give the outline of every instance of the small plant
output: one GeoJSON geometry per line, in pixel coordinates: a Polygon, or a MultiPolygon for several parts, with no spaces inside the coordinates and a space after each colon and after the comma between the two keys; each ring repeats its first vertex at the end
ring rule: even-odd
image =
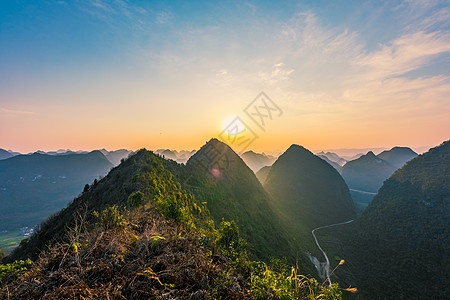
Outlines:
{"type": "Polygon", "coordinates": [[[106,230],[111,229],[116,229],[126,227],[128,224],[124,217],[120,212],[117,206],[118,205],[114,205],[105,209],[101,214],[95,211],[94,211],[93,215],[100,219],[100,223],[99,223],[102,228],[106,230]]]}
{"type": "Polygon", "coordinates": [[[318,299],[329,300],[341,300],[342,298],[342,293],[340,289],[339,288],[338,284],[334,283],[329,287],[325,287],[321,284],[316,280],[316,279],[313,278],[309,279],[305,279],[302,283],[302,285],[307,287],[308,289],[308,298],[306,299],[314,300],[318,299]]]}
{"type": "Polygon", "coordinates": [[[1,261],[5,256],[5,255],[2,249],[0,247],[0,263],[1,261]]]}
{"type": "Polygon", "coordinates": [[[26,261],[21,260],[15,261],[12,263],[4,265],[0,265],[0,283],[4,283],[10,280],[12,280],[18,277],[23,274],[27,271],[27,267],[31,265],[32,261],[30,259],[24,260],[26,261]]]}
{"type": "Polygon", "coordinates": [[[156,236],[152,236],[151,239],[150,237],[151,243],[150,247],[153,248],[158,241],[161,240],[165,240],[165,238],[161,236],[155,235],[156,236]]]}
{"type": "Polygon", "coordinates": [[[76,243],[72,243],[70,246],[70,250],[74,252],[78,252],[78,251],[82,246],[82,244],[77,242],[76,243]]]}

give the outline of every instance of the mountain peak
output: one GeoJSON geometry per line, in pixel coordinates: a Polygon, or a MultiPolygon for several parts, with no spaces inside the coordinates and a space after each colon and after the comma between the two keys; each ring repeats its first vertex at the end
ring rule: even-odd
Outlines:
{"type": "Polygon", "coordinates": [[[313,153],[307,149],[302,146],[296,144],[292,144],[286,151],[285,154],[288,153],[307,153],[313,155],[313,153]]]}
{"type": "Polygon", "coordinates": [[[277,203],[277,205],[293,218],[299,218],[312,229],[315,226],[325,225],[325,220],[331,222],[335,221],[338,222],[347,220],[354,216],[353,205],[348,189],[344,181],[336,170],[328,163],[305,148],[301,146],[293,144],[275,161],[268,174],[264,184],[265,188],[277,203]]]}
{"type": "Polygon", "coordinates": [[[202,169],[207,174],[217,179],[224,179],[230,176],[234,177],[237,172],[248,172],[253,173],[240,157],[226,144],[213,137],[193,155],[189,159],[186,164],[188,166],[194,167],[198,169],[202,169]]]}
{"type": "Polygon", "coordinates": [[[370,157],[376,157],[376,155],[372,152],[374,151],[369,151],[369,153],[368,151],[366,155],[363,156],[370,157]]]}

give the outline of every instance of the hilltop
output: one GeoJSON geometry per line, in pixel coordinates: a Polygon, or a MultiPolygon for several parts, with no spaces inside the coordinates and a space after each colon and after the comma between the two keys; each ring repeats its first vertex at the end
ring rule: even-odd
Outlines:
{"type": "Polygon", "coordinates": [[[406,147],[395,147],[389,150],[385,150],[376,156],[380,158],[387,162],[393,166],[397,169],[402,167],[405,163],[418,156],[419,155],[410,148],[406,147]]]}

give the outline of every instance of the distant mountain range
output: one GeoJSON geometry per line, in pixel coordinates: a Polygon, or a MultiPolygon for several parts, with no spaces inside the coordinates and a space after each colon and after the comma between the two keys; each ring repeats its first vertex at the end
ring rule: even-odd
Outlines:
{"type": "MultiPolygon", "coordinates": [[[[348,160],[341,157],[337,154],[332,152],[326,152],[321,151],[321,152],[315,154],[318,156],[322,158],[326,157],[329,161],[333,162],[342,167],[348,160]]],[[[359,158],[354,156],[354,157],[351,158],[354,159],[359,158]]],[[[358,153],[357,157],[359,155],[358,153]]]]}
{"type": "Polygon", "coordinates": [[[10,158],[14,156],[14,155],[10,153],[10,152],[3,149],[0,149],[0,160],[2,160],[10,158]]]}
{"type": "MultiPolygon", "coordinates": [[[[73,151],[69,149],[60,149],[56,151],[49,151],[47,152],[39,150],[35,152],[24,154],[12,151],[11,150],[7,151],[3,149],[0,149],[0,160],[7,159],[19,155],[28,155],[39,154],[55,156],[63,155],[78,154],[86,154],[90,151],[77,150],[79,151],[73,151]]],[[[98,151],[102,152],[109,161],[115,166],[120,163],[121,159],[125,158],[133,152],[129,150],[123,149],[112,151],[108,151],[104,149],[98,150],[98,151]]]]}
{"type": "Polygon", "coordinates": [[[102,152],[109,161],[115,166],[119,165],[121,161],[121,160],[126,158],[131,154],[134,152],[126,149],[121,149],[113,151],[108,151],[104,149],[101,149],[100,152],[102,152]]]}
{"type": "Polygon", "coordinates": [[[186,164],[190,157],[196,153],[196,151],[195,150],[187,151],[185,150],[179,151],[167,149],[159,149],[153,152],[157,154],[158,154],[164,157],[164,158],[173,160],[179,163],[186,164]]]}
{"type": "Polygon", "coordinates": [[[371,151],[357,159],[349,162],[344,165],[341,171],[343,177],[351,190],[353,199],[358,202],[369,203],[378,190],[386,179],[390,177],[394,172],[410,160],[418,155],[412,149],[405,147],[395,147],[390,150],[385,150],[377,156],[371,151]]]}
{"type": "Polygon", "coordinates": [[[272,165],[276,159],[276,157],[262,153],[263,154],[252,152],[254,151],[247,151],[240,155],[243,160],[251,170],[255,173],[257,172],[264,167],[272,165]]]}
{"type": "Polygon", "coordinates": [[[0,230],[11,230],[27,226],[32,227],[38,224],[50,214],[66,206],[69,201],[79,194],[85,184],[91,183],[94,179],[105,175],[114,165],[99,151],[94,151],[84,154],[49,155],[36,153],[29,155],[19,155],[0,161],[0,216],[2,220],[0,224],[0,230]]]}

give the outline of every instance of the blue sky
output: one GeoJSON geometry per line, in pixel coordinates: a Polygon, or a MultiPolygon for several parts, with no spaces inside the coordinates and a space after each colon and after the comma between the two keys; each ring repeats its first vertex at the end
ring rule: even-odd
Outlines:
{"type": "Polygon", "coordinates": [[[450,25],[449,1],[194,1],[105,1],[99,0],[49,1],[1,1],[0,7],[0,133],[1,147],[27,151],[58,148],[149,147],[195,148],[219,132],[224,119],[231,115],[239,115],[244,107],[261,91],[268,93],[286,112],[254,145],[256,149],[282,148],[297,143],[314,148],[390,146],[398,144],[417,146],[437,144],[448,138],[449,121],[450,25]]]}

